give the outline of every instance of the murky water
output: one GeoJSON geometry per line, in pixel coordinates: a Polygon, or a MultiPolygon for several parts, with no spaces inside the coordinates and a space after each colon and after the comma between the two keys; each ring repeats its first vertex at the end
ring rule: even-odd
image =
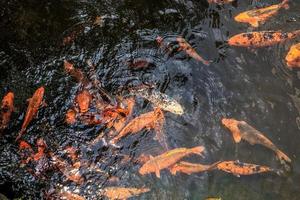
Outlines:
{"type": "MultiPolygon", "coordinates": [[[[1,99],[8,89],[14,91],[16,108],[9,127],[1,139],[0,162],[0,192],[10,198],[39,199],[45,198],[45,191],[61,188],[76,192],[89,199],[100,199],[99,191],[106,186],[150,187],[152,191],[135,199],[204,199],[211,196],[220,197],[225,200],[300,199],[300,147],[300,71],[286,69],[284,58],[291,44],[299,42],[299,38],[277,46],[255,50],[230,47],[225,43],[228,37],[234,34],[251,30],[247,26],[234,22],[233,16],[242,11],[258,6],[278,3],[278,1],[238,1],[225,6],[209,5],[204,1],[145,1],[91,1],[87,0],[67,1],[19,1],[12,0],[0,2],[0,72],[1,99]],[[103,125],[85,126],[79,123],[72,126],[67,125],[64,121],[66,111],[72,107],[75,97],[81,86],[64,71],[63,61],[67,59],[89,76],[90,80],[100,80],[98,85],[90,90],[98,94],[98,87],[103,87],[112,97],[128,94],[128,88],[143,84],[154,85],[156,89],[174,98],[183,105],[185,112],[181,117],[167,112],[164,130],[170,148],[185,147],[206,146],[205,158],[191,157],[186,160],[202,163],[212,163],[219,160],[236,160],[270,166],[277,169],[282,167],[271,151],[259,146],[252,146],[245,142],[235,145],[230,133],[220,123],[221,117],[231,117],[245,121],[262,131],[280,148],[292,158],[292,171],[283,176],[269,174],[238,177],[218,171],[189,175],[180,174],[173,176],[166,170],[162,171],[160,180],[153,175],[140,176],[138,172],[140,165],[133,160],[143,153],[157,155],[164,151],[158,142],[153,139],[153,131],[146,131],[124,138],[121,149],[107,147],[101,142],[94,146],[88,145],[103,129],[103,125]],[[23,138],[34,146],[38,138],[44,138],[48,146],[48,150],[59,156],[65,156],[63,152],[66,146],[72,146],[78,149],[80,160],[87,163],[91,167],[80,169],[85,181],[81,186],[66,180],[58,170],[47,170],[40,178],[31,174],[26,167],[21,167],[18,145],[14,140],[20,130],[27,106],[26,101],[40,85],[45,85],[47,106],[40,110],[37,117],[29,126],[23,138]],[[155,38],[160,35],[168,42],[175,41],[178,35],[182,36],[206,59],[214,61],[209,67],[179,52],[168,54],[157,45],[155,38]],[[128,67],[128,61],[133,59],[145,59],[151,63],[151,67],[143,70],[133,70],[128,67]],[[63,46],[63,39],[69,36],[72,40],[63,46]],[[102,16],[101,22],[94,24],[96,16],[102,16]],[[112,177],[118,177],[119,181],[112,181],[112,177]],[[87,65],[90,60],[94,67],[87,65]],[[91,166],[100,170],[93,170],[91,166]]],[[[257,30],[279,30],[290,31],[300,29],[300,1],[291,1],[291,9],[283,11],[257,30]]],[[[152,105],[138,97],[133,116],[150,111],[152,105]]]]}

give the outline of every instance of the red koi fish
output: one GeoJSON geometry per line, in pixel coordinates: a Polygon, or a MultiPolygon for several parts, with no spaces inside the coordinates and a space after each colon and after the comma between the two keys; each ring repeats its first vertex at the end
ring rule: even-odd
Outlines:
{"type": "Polygon", "coordinates": [[[7,127],[10,120],[11,115],[14,109],[14,104],[13,106],[14,100],[14,93],[10,92],[8,92],[4,97],[2,101],[2,103],[0,113],[0,131],[5,129],[7,127]]]}
{"type": "Polygon", "coordinates": [[[21,137],[25,132],[27,127],[32,120],[36,115],[39,109],[43,102],[44,91],[45,91],[44,87],[41,87],[37,89],[33,95],[32,98],[29,99],[29,102],[25,117],[25,118],[22,125],[21,132],[20,130],[18,137],[17,135],[16,141],[20,139],[21,137]]]}

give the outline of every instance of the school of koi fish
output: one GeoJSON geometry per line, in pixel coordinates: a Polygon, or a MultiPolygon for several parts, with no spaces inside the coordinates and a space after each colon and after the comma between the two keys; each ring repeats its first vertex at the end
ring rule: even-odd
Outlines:
{"type": "MultiPolygon", "coordinates": [[[[91,126],[101,125],[106,126],[95,139],[85,145],[92,146],[102,142],[106,147],[118,149],[122,147],[122,140],[131,134],[141,134],[144,129],[153,132],[153,138],[165,149],[160,155],[151,155],[143,154],[136,160],[140,166],[136,173],[142,176],[148,176],[153,173],[159,179],[163,170],[175,176],[179,173],[188,174],[201,173],[213,170],[220,170],[238,177],[268,172],[280,175],[289,170],[292,160],[268,138],[266,134],[261,132],[244,121],[225,117],[220,122],[231,134],[235,143],[239,143],[243,140],[252,145],[259,144],[274,152],[279,161],[283,165],[282,169],[274,169],[270,167],[251,163],[244,163],[237,160],[224,160],[209,164],[186,162],[185,158],[191,155],[205,156],[205,147],[201,145],[189,148],[185,147],[170,149],[168,142],[164,133],[165,112],[169,112],[175,115],[184,115],[184,109],[181,104],[171,97],[157,90],[152,85],[142,85],[130,88],[128,94],[117,96],[113,96],[95,83],[69,60],[65,60],[62,64],[66,76],[72,77],[79,85],[79,89],[72,105],[65,114],[65,122],[69,127],[79,123],[91,126]],[[141,98],[152,104],[153,110],[134,116],[135,103],[137,98],[141,98]],[[98,93],[92,92],[90,88],[96,88],[98,93]]],[[[43,178],[43,172],[54,168],[61,172],[66,179],[80,185],[86,180],[79,170],[86,167],[102,173],[101,169],[88,162],[81,161],[78,149],[71,146],[65,147],[65,151],[70,162],[63,158],[49,151],[46,141],[40,137],[36,142],[35,147],[23,139],[25,134],[31,134],[27,130],[42,106],[48,108],[43,96],[48,90],[41,85],[28,100],[28,107],[20,131],[15,140],[19,146],[19,154],[22,159],[20,165],[27,167],[27,171],[38,177],[43,178]],[[36,153],[33,149],[37,149],[36,153]]],[[[229,46],[253,48],[261,48],[282,43],[300,36],[300,30],[288,32],[279,31],[256,31],[237,34],[228,39],[229,46]]],[[[284,0],[278,4],[243,12],[234,17],[235,22],[250,24],[253,28],[260,27],[277,14],[289,8],[289,0],[284,0]]],[[[104,196],[111,200],[118,199],[127,199],[150,191],[151,189],[145,186],[138,188],[116,186],[103,188],[99,193],[100,197],[104,196]]],[[[8,127],[14,108],[15,95],[11,90],[3,97],[0,114],[0,134],[8,127]]],[[[183,37],[179,36],[175,39],[178,45],[177,51],[182,51],[192,58],[208,66],[212,62],[201,57],[183,37]]],[[[287,68],[300,68],[300,43],[291,46],[285,58],[287,68]]],[[[48,199],[64,199],[83,200],[87,198],[76,193],[57,188],[46,195],[48,199]]],[[[175,50],[172,45],[165,42],[161,36],[157,36],[156,40],[158,47],[171,54],[175,50]]],[[[128,67],[134,69],[147,68],[151,64],[145,60],[127,61],[128,67]]],[[[208,0],[209,3],[223,4],[232,2],[232,0],[208,0]]],[[[64,39],[63,44],[68,45],[77,36],[73,34],[64,39]]],[[[101,18],[97,17],[94,23],[95,26],[101,23],[101,18]]],[[[94,66],[89,61],[88,66],[94,66]]]]}

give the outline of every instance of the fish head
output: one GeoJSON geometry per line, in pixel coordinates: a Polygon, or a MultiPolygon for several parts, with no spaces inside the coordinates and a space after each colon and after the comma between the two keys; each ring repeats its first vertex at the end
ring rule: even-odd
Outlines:
{"type": "Polygon", "coordinates": [[[242,139],[241,136],[238,126],[239,121],[238,121],[234,119],[226,118],[224,118],[221,120],[223,125],[227,128],[229,129],[232,134],[233,138],[236,143],[239,143],[241,140],[242,139]]]}
{"type": "Polygon", "coordinates": [[[248,22],[249,20],[249,16],[245,13],[240,13],[242,14],[238,14],[238,15],[234,17],[234,20],[238,22],[248,22]]]}
{"type": "Polygon", "coordinates": [[[300,67],[300,43],[297,44],[292,46],[289,51],[285,59],[287,63],[288,67],[300,67]]]}
{"type": "Polygon", "coordinates": [[[81,113],[87,112],[89,108],[90,102],[92,98],[91,94],[86,90],[84,90],[78,94],[76,98],[76,101],[79,107],[81,113]]]}
{"type": "Polygon", "coordinates": [[[4,105],[6,105],[10,107],[13,106],[14,97],[14,93],[12,92],[10,92],[6,94],[2,101],[2,105],[6,106],[4,105]]]}

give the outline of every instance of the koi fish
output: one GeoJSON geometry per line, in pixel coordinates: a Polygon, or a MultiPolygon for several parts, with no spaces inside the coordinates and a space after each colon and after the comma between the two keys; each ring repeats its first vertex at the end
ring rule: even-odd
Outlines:
{"type": "Polygon", "coordinates": [[[106,187],[108,188],[104,188],[104,189],[101,193],[101,195],[103,195],[110,199],[111,200],[125,200],[132,197],[137,196],[144,193],[148,192],[151,190],[148,188],[134,188],[116,187],[106,187]]]}
{"type": "Polygon", "coordinates": [[[193,49],[191,45],[182,37],[177,37],[176,40],[178,43],[180,48],[179,49],[179,50],[183,50],[184,51],[191,57],[197,60],[198,61],[202,62],[203,64],[208,65],[210,64],[210,62],[201,57],[196,51],[197,50],[193,49]]]}
{"type": "Polygon", "coordinates": [[[9,92],[3,97],[2,102],[2,103],[0,111],[0,131],[5,129],[7,127],[10,120],[11,115],[14,109],[14,104],[13,106],[14,100],[14,94],[13,92],[9,92]]]}
{"type": "Polygon", "coordinates": [[[84,178],[81,175],[78,166],[75,165],[76,167],[70,165],[66,162],[58,157],[52,154],[50,154],[53,162],[64,175],[67,179],[73,181],[74,183],[81,184],[84,182],[84,178]]]}
{"type": "Polygon", "coordinates": [[[171,174],[176,175],[177,171],[178,172],[184,173],[189,175],[193,173],[198,173],[210,170],[215,168],[216,166],[219,162],[215,163],[211,165],[207,165],[191,163],[183,161],[180,162],[170,167],[169,169],[171,173],[171,174]]]}
{"type": "Polygon", "coordinates": [[[233,138],[236,143],[239,143],[242,139],[250,143],[251,145],[258,144],[262,145],[274,151],[281,162],[282,161],[291,162],[291,159],[274,145],[271,141],[260,132],[253,127],[248,124],[244,121],[238,121],[234,119],[229,119],[223,118],[222,120],[222,124],[230,130],[232,134],[233,138]]]}
{"type": "Polygon", "coordinates": [[[156,138],[156,139],[160,141],[165,148],[166,143],[163,136],[161,135],[163,134],[161,129],[164,122],[164,116],[162,111],[158,108],[154,109],[156,110],[143,114],[142,114],[134,119],[130,122],[120,131],[118,135],[111,140],[110,143],[114,145],[122,138],[129,134],[129,133],[133,133],[133,134],[138,132],[145,128],[151,129],[151,128],[155,129],[158,134],[156,138]]]}
{"type": "Polygon", "coordinates": [[[271,46],[277,44],[282,43],[288,40],[293,39],[300,35],[300,30],[296,30],[298,31],[288,32],[289,33],[278,31],[269,31],[251,32],[238,34],[232,37],[228,40],[228,44],[232,46],[245,47],[252,47],[257,48],[271,46]]]}
{"type": "Polygon", "coordinates": [[[67,124],[74,124],[76,121],[76,111],[72,109],[69,109],[66,114],[65,121],[67,124]]]}
{"type": "Polygon", "coordinates": [[[275,170],[270,168],[271,167],[257,165],[255,164],[244,163],[237,161],[224,161],[217,164],[217,169],[221,170],[225,172],[234,174],[234,175],[239,177],[241,175],[250,175],[267,172],[275,172],[275,170]]]}
{"type": "Polygon", "coordinates": [[[128,66],[132,69],[136,70],[140,70],[145,69],[151,67],[155,66],[154,65],[154,64],[146,60],[140,59],[136,59],[138,60],[133,60],[127,61],[128,66]]]}
{"type": "Polygon", "coordinates": [[[158,91],[149,89],[142,88],[142,89],[133,90],[133,94],[134,94],[141,97],[146,99],[152,103],[153,103],[155,107],[158,107],[166,111],[167,111],[171,112],[175,114],[182,115],[184,112],[182,106],[174,99],[158,91]]]}
{"type": "Polygon", "coordinates": [[[67,191],[63,191],[59,192],[59,197],[60,195],[61,199],[72,200],[85,200],[86,198],[77,194],[67,191]]]}
{"type": "Polygon", "coordinates": [[[89,92],[88,90],[84,90],[82,91],[78,94],[77,95],[75,99],[76,102],[79,108],[79,112],[82,113],[84,113],[88,111],[92,98],[92,96],[89,92]]]}
{"type": "Polygon", "coordinates": [[[28,100],[29,102],[25,117],[20,131],[18,137],[17,135],[16,141],[20,139],[21,137],[25,132],[27,127],[32,120],[36,115],[40,106],[42,105],[43,101],[44,92],[45,90],[43,86],[39,88],[38,88],[30,99],[28,100]]]}
{"type": "Polygon", "coordinates": [[[232,2],[236,0],[206,0],[209,2],[207,3],[213,4],[211,3],[222,4],[227,4],[232,2]]]}
{"type": "Polygon", "coordinates": [[[287,66],[291,68],[294,67],[300,67],[300,43],[293,45],[290,49],[285,59],[287,63],[287,66]]]}
{"type": "Polygon", "coordinates": [[[73,64],[65,60],[64,61],[64,68],[67,73],[74,78],[75,78],[76,81],[82,83],[83,85],[87,85],[88,84],[88,80],[87,79],[84,75],[80,69],[76,69],[73,64]]]}
{"type": "Polygon", "coordinates": [[[287,9],[289,8],[288,4],[289,0],[285,0],[279,4],[274,5],[263,8],[257,9],[255,9],[241,13],[234,18],[236,22],[248,23],[252,26],[255,27],[257,27],[261,24],[259,23],[263,23],[266,21],[271,17],[277,14],[280,9],[283,8],[287,9]]]}
{"type": "Polygon", "coordinates": [[[22,140],[21,142],[20,140],[19,147],[20,155],[22,159],[21,162],[22,164],[26,164],[32,160],[33,158],[33,156],[34,152],[31,146],[27,142],[22,140]]]}
{"type": "Polygon", "coordinates": [[[190,148],[191,149],[185,148],[179,148],[168,151],[160,155],[155,157],[151,157],[149,161],[147,161],[139,170],[139,174],[143,175],[151,173],[155,173],[156,177],[160,178],[160,170],[171,167],[173,165],[183,158],[191,154],[197,154],[203,157],[202,152],[204,151],[204,147],[202,146],[196,146],[198,147],[190,148]]]}
{"type": "Polygon", "coordinates": [[[38,139],[37,142],[38,152],[34,155],[33,156],[33,160],[36,161],[40,160],[41,158],[45,156],[45,153],[44,152],[47,147],[47,146],[45,142],[42,138],[38,139]]]}

